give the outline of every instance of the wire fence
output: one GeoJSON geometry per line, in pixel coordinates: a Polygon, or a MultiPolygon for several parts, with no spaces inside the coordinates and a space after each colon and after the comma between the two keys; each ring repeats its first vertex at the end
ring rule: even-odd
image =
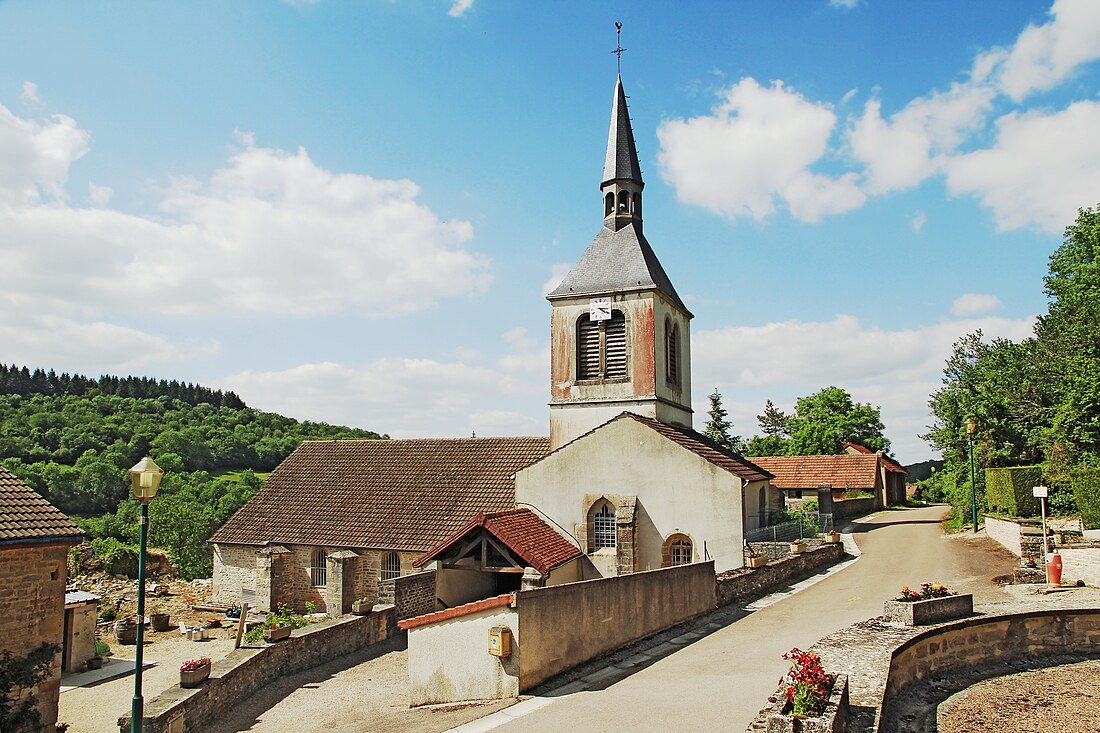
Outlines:
{"type": "Polygon", "coordinates": [[[833,514],[811,513],[802,513],[796,520],[770,524],[747,531],[745,538],[746,542],[788,542],[798,539],[812,538],[833,530],[833,514]]]}

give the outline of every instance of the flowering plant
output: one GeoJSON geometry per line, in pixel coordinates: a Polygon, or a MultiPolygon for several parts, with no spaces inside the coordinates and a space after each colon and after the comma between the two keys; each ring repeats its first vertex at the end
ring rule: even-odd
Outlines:
{"type": "Polygon", "coordinates": [[[363,597],[352,602],[357,605],[364,605],[371,604],[371,600],[367,597],[363,597]]]}
{"type": "Polygon", "coordinates": [[[795,648],[784,655],[784,659],[791,660],[793,664],[779,684],[787,683],[786,696],[791,705],[791,713],[796,716],[811,716],[821,714],[824,710],[826,700],[833,681],[832,676],[825,674],[819,655],[795,648]]]}
{"type": "Polygon", "coordinates": [[[753,558],[762,557],[763,553],[759,550],[755,548],[750,545],[748,548],[748,557],[753,558]]]}
{"type": "Polygon", "coordinates": [[[937,583],[929,582],[923,582],[918,590],[912,590],[907,586],[901,587],[901,595],[896,600],[904,602],[913,602],[956,595],[945,586],[937,583]]]}
{"type": "Polygon", "coordinates": [[[185,660],[180,666],[180,671],[185,672],[195,671],[204,666],[211,664],[211,658],[207,657],[201,657],[203,658],[185,660]]]}
{"type": "Polygon", "coordinates": [[[800,538],[798,539],[791,540],[789,544],[794,545],[799,545],[804,544],[804,540],[800,538]]]}

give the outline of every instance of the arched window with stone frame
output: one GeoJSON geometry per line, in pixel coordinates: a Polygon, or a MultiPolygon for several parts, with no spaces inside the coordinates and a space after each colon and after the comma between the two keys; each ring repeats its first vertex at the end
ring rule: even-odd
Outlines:
{"type": "Polygon", "coordinates": [[[662,547],[662,567],[669,567],[690,564],[694,561],[694,544],[688,535],[681,533],[674,533],[665,540],[662,547]]]}
{"type": "Polygon", "coordinates": [[[401,573],[400,557],[398,553],[390,551],[383,553],[380,565],[380,580],[383,581],[394,579],[400,577],[401,573]]]}
{"type": "Polygon", "coordinates": [[[310,577],[312,586],[317,587],[324,587],[327,583],[327,555],[324,549],[314,549],[311,554],[310,577]]]}
{"type": "Polygon", "coordinates": [[[617,523],[616,508],[607,498],[601,498],[590,507],[588,514],[588,548],[590,553],[603,549],[615,549],[617,544],[617,523]]]}

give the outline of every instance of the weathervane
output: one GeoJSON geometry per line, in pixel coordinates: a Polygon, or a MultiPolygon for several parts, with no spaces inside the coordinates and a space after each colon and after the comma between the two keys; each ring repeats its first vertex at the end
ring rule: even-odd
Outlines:
{"type": "Polygon", "coordinates": [[[615,23],[617,35],[617,48],[611,52],[617,56],[617,71],[621,76],[621,54],[628,49],[621,48],[621,35],[622,23],[617,21],[615,23]]]}

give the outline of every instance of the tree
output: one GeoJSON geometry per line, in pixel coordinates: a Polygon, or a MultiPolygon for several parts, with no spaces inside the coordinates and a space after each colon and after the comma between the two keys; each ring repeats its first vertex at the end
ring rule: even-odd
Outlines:
{"type": "Polygon", "coordinates": [[[732,451],[739,451],[742,447],[742,437],[730,434],[732,424],[727,418],[728,413],[722,405],[720,392],[715,388],[714,392],[709,395],[710,407],[708,414],[709,418],[705,428],[704,433],[707,437],[732,451]]]}
{"type": "Polygon", "coordinates": [[[890,442],[885,436],[879,408],[853,401],[849,393],[842,388],[830,386],[812,395],[797,400],[795,414],[788,419],[790,438],[786,445],[786,455],[801,455],[839,454],[845,442],[856,442],[872,450],[889,452],[890,442]]]}
{"type": "Polygon", "coordinates": [[[789,418],[783,411],[777,409],[769,398],[767,402],[762,415],[757,416],[758,423],[765,436],[774,436],[785,437],[789,436],[788,426],[789,418]]]}

